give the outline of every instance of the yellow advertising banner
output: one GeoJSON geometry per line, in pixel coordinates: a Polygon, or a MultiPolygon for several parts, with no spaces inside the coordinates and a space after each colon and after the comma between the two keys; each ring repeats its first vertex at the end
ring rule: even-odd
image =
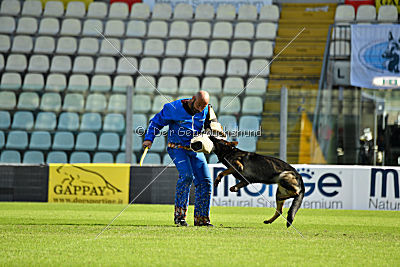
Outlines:
{"type": "Polygon", "coordinates": [[[395,5],[397,8],[398,12],[400,12],[400,0],[375,0],[375,3],[377,14],[381,5],[395,5]]]}
{"type": "Polygon", "coordinates": [[[129,198],[130,164],[50,164],[49,171],[48,202],[67,203],[95,203],[118,204],[128,204],[129,198]]]}

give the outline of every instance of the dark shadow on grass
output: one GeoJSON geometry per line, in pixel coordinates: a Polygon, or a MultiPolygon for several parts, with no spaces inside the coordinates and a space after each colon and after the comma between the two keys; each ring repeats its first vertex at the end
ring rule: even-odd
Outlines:
{"type": "MultiPolygon", "coordinates": [[[[34,225],[41,226],[102,226],[106,227],[107,225],[105,222],[104,224],[98,223],[89,224],[79,223],[24,223],[22,224],[0,224],[0,225],[25,226],[36,226],[34,225]]],[[[140,225],[134,224],[135,225],[124,224],[122,225],[118,224],[114,224],[116,225],[112,225],[112,227],[178,227],[175,225],[140,225]]]]}

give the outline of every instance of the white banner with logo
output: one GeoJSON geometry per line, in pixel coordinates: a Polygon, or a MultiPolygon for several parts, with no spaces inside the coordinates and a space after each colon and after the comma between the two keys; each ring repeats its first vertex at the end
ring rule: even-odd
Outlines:
{"type": "Polygon", "coordinates": [[[192,5],[194,10],[198,5],[203,4],[208,4],[213,5],[216,11],[219,5],[228,4],[234,5],[237,9],[237,11],[240,6],[240,5],[247,4],[255,5],[259,11],[260,7],[264,5],[270,5],[272,4],[272,0],[236,0],[238,1],[230,0],[189,0],[185,1],[179,0],[143,0],[143,2],[149,5],[152,10],[155,3],[166,3],[170,4],[173,9],[177,4],[182,3],[186,3],[192,5]]]}
{"type": "Polygon", "coordinates": [[[379,89],[400,87],[400,25],[396,24],[379,25],[365,25],[355,24],[351,26],[351,73],[350,75],[351,85],[356,86],[374,89],[379,89]]]}
{"type": "MultiPolygon", "coordinates": [[[[293,165],[298,171],[302,175],[305,186],[305,197],[302,204],[302,208],[327,209],[381,210],[400,210],[400,189],[399,185],[400,167],[375,167],[353,166],[309,165],[293,165]]],[[[229,188],[237,183],[236,179],[231,175],[223,179],[217,188],[214,188],[211,201],[213,206],[271,207],[276,207],[275,196],[277,185],[251,184],[237,192],[230,192],[229,188]]],[[[222,170],[226,169],[223,165],[209,165],[213,180],[222,170]]],[[[285,207],[289,207],[292,201],[285,201],[285,207]]]]}

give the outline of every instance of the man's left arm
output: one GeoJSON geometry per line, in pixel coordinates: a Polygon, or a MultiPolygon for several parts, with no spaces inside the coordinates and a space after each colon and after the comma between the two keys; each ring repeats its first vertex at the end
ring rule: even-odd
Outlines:
{"type": "Polygon", "coordinates": [[[227,137],[226,136],[220,123],[218,122],[217,117],[211,105],[209,103],[208,108],[208,113],[204,124],[204,128],[205,132],[214,136],[225,137],[227,137]]]}

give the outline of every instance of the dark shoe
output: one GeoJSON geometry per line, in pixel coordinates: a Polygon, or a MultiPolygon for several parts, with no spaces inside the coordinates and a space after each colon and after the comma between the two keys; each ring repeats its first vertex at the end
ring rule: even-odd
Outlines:
{"type": "Polygon", "coordinates": [[[194,221],[194,226],[201,226],[214,227],[210,222],[209,217],[207,216],[195,216],[194,221]]]}
{"type": "Polygon", "coordinates": [[[183,219],[175,219],[175,224],[179,227],[183,226],[186,227],[188,226],[187,222],[183,219]]]}
{"type": "Polygon", "coordinates": [[[183,208],[175,207],[174,218],[174,222],[178,227],[183,226],[188,226],[188,225],[185,219],[186,217],[186,215],[187,209],[183,208]]]}

